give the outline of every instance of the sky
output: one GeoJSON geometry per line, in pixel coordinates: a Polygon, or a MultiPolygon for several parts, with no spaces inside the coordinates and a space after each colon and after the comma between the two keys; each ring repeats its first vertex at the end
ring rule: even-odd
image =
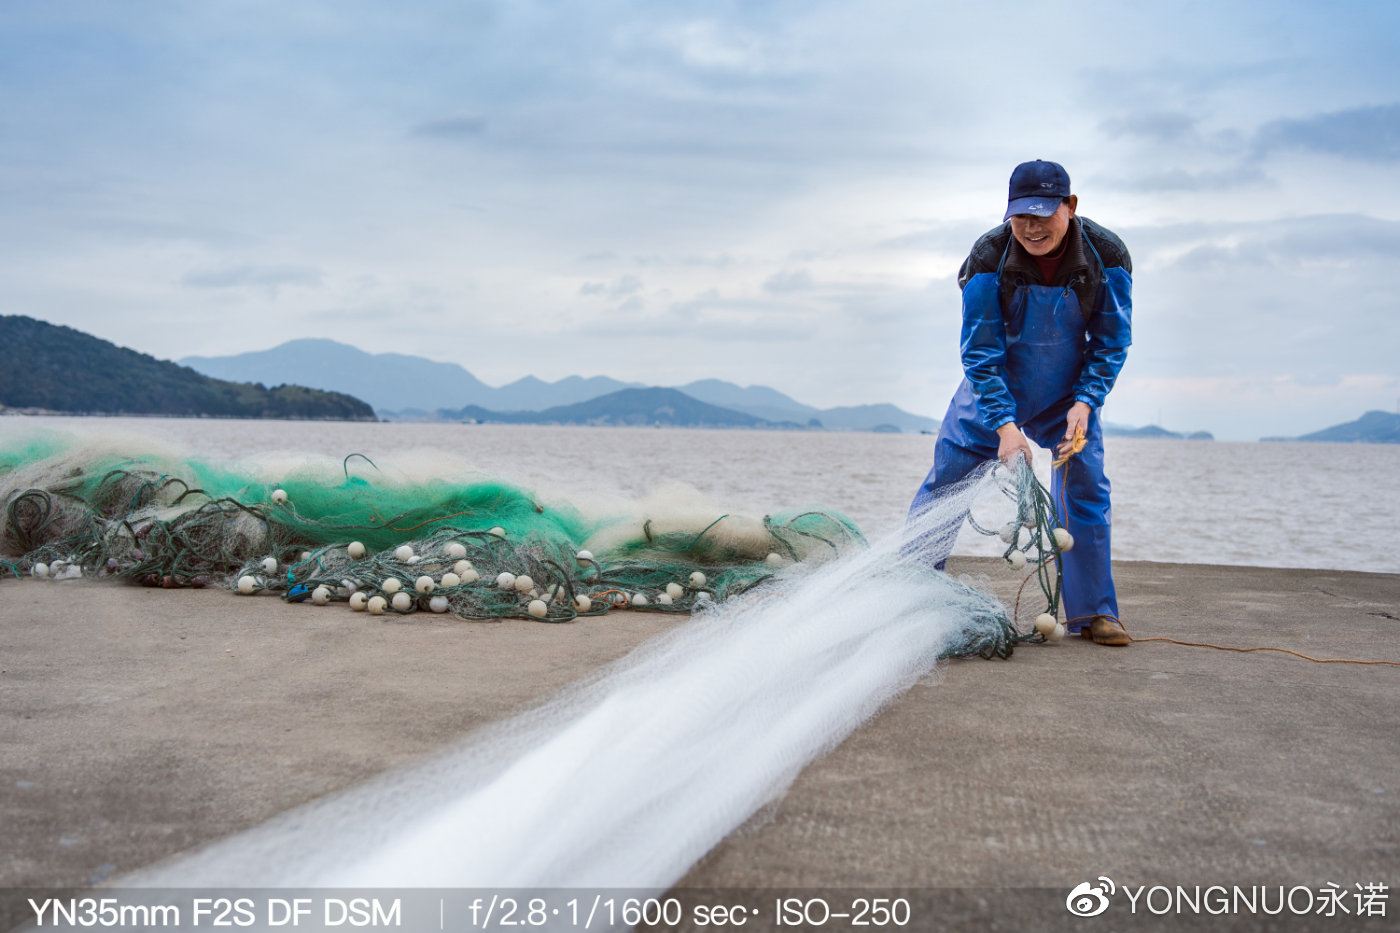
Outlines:
{"type": "Polygon", "coordinates": [[[0,8],[0,313],[31,315],[167,359],[248,352],[307,336],[460,364],[488,383],[598,375],[669,386],[707,377],[770,386],[816,407],[885,402],[937,418],[960,380],[958,267],[974,239],[1002,219],[1010,170],[1026,159],[1056,159],[1069,170],[1082,214],[1118,232],[1134,256],[1134,347],[1102,415],[1115,423],[1210,431],[1223,440],[1299,434],[1400,405],[1400,306],[1393,276],[1400,234],[1400,3],[1375,3],[867,2],[476,2],[321,0],[175,3],[12,0],[0,8]]]}

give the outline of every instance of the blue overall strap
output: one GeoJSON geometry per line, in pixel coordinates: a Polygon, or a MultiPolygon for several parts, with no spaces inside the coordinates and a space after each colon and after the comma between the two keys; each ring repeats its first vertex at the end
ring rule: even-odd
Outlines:
{"type": "Polygon", "coordinates": [[[1016,405],[1006,381],[1007,336],[999,298],[998,274],[980,273],[972,278],[963,289],[963,318],[960,344],[962,365],[968,382],[976,398],[979,418],[986,427],[993,430],[1016,420],[1016,405]]]}
{"type": "Polygon", "coordinates": [[[1121,267],[1106,268],[1100,255],[1085,230],[1083,238],[1103,271],[1104,278],[1098,293],[1093,311],[1088,317],[1084,363],[1073,390],[1073,398],[1099,410],[1113,386],[1125,362],[1128,348],[1131,344],[1131,275],[1121,267]]]}

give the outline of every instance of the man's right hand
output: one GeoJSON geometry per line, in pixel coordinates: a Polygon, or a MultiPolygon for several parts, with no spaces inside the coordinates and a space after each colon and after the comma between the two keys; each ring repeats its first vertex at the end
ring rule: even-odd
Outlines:
{"type": "Polygon", "coordinates": [[[1028,441],[1022,431],[1013,423],[1008,423],[996,429],[999,437],[998,459],[1009,468],[1014,468],[1017,455],[1023,455],[1028,466],[1033,464],[1033,453],[1028,441]]]}

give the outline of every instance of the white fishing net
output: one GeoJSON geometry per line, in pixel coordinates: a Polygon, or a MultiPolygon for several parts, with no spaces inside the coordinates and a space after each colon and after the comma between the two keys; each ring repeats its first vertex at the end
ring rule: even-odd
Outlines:
{"type": "Polygon", "coordinates": [[[785,790],[797,774],[937,665],[938,658],[1005,635],[1004,610],[993,598],[967,584],[928,569],[920,554],[923,530],[967,509],[985,480],[985,470],[948,494],[902,534],[819,566],[793,565],[760,589],[707,608],[619,661],[533,709],[466,739],[426,764],[388,774],[354,789],[285,814],[260,827],[124,880],[131,886],[345,887],[605,887],[664,890],[725,836],[785,790]]]}

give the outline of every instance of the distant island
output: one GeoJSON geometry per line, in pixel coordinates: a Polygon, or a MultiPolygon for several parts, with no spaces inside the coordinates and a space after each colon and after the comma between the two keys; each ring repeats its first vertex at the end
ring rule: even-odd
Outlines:
{"type": "Polygon", "coordinates": [[[437,412],[438,420],[484,423],[539,424],[610,426],[663,426],[668,427],[798,429],[808,427],[791,422],[774,423],[741,412],[702,402],[676,389],[653,387],[625,389],[572,405],[552,407],[538,412],[493,412],[473,405],[459,410],[437,412]]]}
{"type": "Polygon", "coordinates": [[[377,420],[372,407],[353,396],[286,383],[269,389],[262,385],[217,380],[186,367],[122,347],[77,330],[23,316],[0,316],[0,343],[10,355],[11,364],[0,369],[0,410],[36,413],[142,415],[369,421],[377,420]]]}
{"type": "Polygon", "coordinates": [[[1149,425],[1141,427],[1134,427],[1104,422],[1103,427],[1104,436],[1121,437],[1174,439],[1199,440],[1214,440],[1214,436],[1209,431],[1196,431],[1187,433],[1172,431],[1156,425],[1149,425]]]}
{"type": "Polygon", "coordinates": [[[1297,437],[1265,437],[1260,440],[1267,442],[1290,441],[1358,443],[1400,443],[1400,414],[1376,410],[1364,413],[1358,420],[1333,426],[1297,437]]]}

